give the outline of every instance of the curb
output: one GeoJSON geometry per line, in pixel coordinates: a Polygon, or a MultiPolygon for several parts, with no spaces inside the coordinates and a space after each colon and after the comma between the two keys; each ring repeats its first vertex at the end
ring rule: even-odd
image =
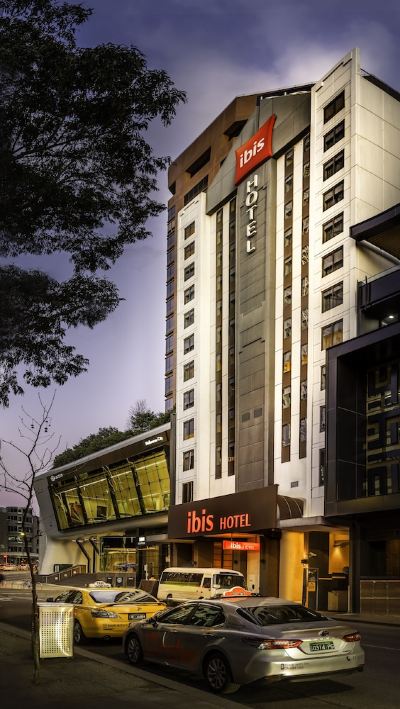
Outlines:
{"type": "Polygon", "coordinates": [[[379,619],[356,616],[343,614],[339,616],[333,615],[329,616],[337,620],[344,620],[345,622],[362,623],[372,625],[382,625],[388,627],[400,627],[400,618],[394,622],[391,622],[379,619]]]}
{"type": "MultiPolygon", "coordinates": [[[[241,703],[234,702],[219,695],[217,696],[205,690],[198,689],[171,679],[157,676],[148,671],[123,664],[122,662],[103,656],[82,648],[74,648],[74,655],[84,657],[84,658],[112,668],[118,671],[135,676],[148,682],[177,692],[181,694],[187,694],[189,703],[190,698],[205,702],[211,707],[221,707],[225,709],[250,709],[248,706],[241,703]]],[[[31,636],[30,632],[16,627],[4,622],[0,622],[0,630],[4,633],[18,637],[25,640],[30,640],[31,636]]]]}

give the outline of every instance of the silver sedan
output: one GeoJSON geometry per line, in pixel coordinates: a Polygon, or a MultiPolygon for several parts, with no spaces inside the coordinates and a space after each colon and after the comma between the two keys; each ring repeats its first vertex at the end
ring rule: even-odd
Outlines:
{"type": "Polygon", "coordinates": [[[325,617],[299,604],[281,599],[251,596],[209,601],[193,601],[160,613],[148,620],[133,624],[124,636],[123,649],[129,661],[134,664],[147,660],[197,673],[205,677],[211,690],[215,692],[232,691],[235,687],[262,679],[273,681],[286,679],[317,678],[335,673],[362,671],[364,664],[364,652],[360,644],[360,633],[340,621],[325,617]]]}

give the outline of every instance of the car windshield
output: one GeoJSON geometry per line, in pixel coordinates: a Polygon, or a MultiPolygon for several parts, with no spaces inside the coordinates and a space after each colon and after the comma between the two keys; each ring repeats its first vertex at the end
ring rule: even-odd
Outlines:
{"type": "Polygon", "coordinates": [[[240,575],[231,574],[225,573],[215,574],[213,580],[213,585],[222,588],[228,589],[234,587],[232,586],[237,586],[244,587],[245,583],[244,582],[244,577],[240,575]]]}
{"type": "Polygon", "coordinates": [[[136,602],[145,603],[150,602],[157,603],[156,599],[155,599],[143,591],[138,590],[126,591],[120,591],[117,589],[110,589],[108,590],[99,590],[91,591],[90,596],[96,603],[138,603],[136,602]]]}
{"type": "Polygon", "coordinates": [[[313,622],[317,621],[326,620],[324,616],[301,605],[272,605],[270,606],[262,605],[243,608],[239,608],[237,613],[256,625],[265,626],[289,623],[313,622]]]}

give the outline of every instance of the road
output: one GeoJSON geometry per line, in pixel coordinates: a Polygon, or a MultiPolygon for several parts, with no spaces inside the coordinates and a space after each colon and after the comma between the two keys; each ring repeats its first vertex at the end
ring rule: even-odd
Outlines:
{"type": "MultiPolygon", "coordinates": [[[[290,685],[281,683],[273,686],[255,685],[244,687],[228,697],[240,707],[284,709],[398,709],[400,705],[400,627],[357,623],[357,627],[362,634],[364,647],[366,654],[366,666],[364,672],[336,679],[307,681],[290,685]]],[[[30,628],[30,596],[28,591],[23,591],[0,589],[0,621],[12,624],[25,629],[30,628]]],[[[204,689],[205,685],[202,680],[177,671],[148,664],[145,669],[156,674],[204,689]]],[[[124,662],[120,641],[91,641],[87,647],[91,651],[124,662]]]]}

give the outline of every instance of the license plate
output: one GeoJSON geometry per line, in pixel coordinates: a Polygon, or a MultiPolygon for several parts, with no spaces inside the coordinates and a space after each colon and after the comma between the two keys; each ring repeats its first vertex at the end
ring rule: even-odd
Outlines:
{"type": "Polygon", "coordinates": [[[323,651],[327,651],[335,649],[334,642],[332,641],[325,641],[323,642],[310,642],[310,651],[313,652],[323,651]]]}
{"type": "Polygon", "coordinates": [[[146,618],[146,614],[144,613],[132,613],[128,614],[128,619],[131,620],[142,620],[146,618]]]}

